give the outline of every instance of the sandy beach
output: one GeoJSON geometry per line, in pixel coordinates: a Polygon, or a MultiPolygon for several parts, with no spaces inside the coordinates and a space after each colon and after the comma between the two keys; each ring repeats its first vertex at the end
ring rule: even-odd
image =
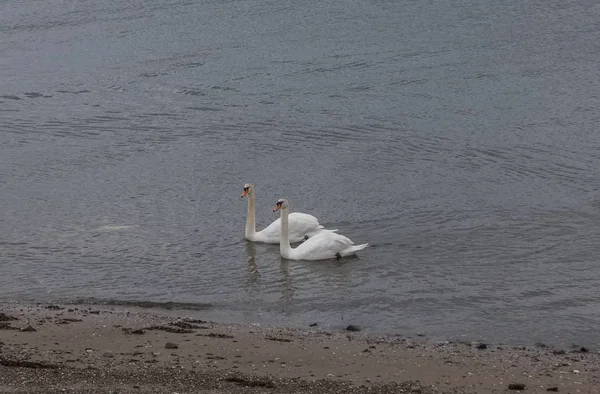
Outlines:
{"type": "Polygon", "coordinates": [[[489,344],[434,341],[424,337],[370,336],[357,331],[325,332],[316,326],[299,329],[263,326],[255,324],[235,325],[186,318],[184,310],[179,317],[156,310],[133,309],[102,306],[0,303],[0,393],[363,393],[547,393],[600,393],[600,358],[597,350],[582,348],[558,349],[539,344],[530,348],[489,344]]]}

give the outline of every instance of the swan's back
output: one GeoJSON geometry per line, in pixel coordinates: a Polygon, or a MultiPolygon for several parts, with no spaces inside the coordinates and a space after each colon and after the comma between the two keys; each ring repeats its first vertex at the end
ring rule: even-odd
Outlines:
{"type": "Polygon", "coordinates": [[[352,255],[368,246],[368,244],[356,245],[348,238],[342,235],[332,232],[320,234],[309,239],[297,247],[291,250],[290,257],[299,260],[317,260],[332,259],[352,255]]]}
{"type": "MultiPolygon", "coordinates": [[[[290,243],[295,243],[304,241],[306,237],[310,237],[323,231],[327,232],[332,230],[324,230],[323,226],[319,224],[317,218],[309,214],[293,212],[289,214],[288,221],[288,235],[290,243]]],[[[269,243],[280,243],[281,219],[278,218],[264,229],[255,234],[256,239],[262,242],[269,243]]]]}

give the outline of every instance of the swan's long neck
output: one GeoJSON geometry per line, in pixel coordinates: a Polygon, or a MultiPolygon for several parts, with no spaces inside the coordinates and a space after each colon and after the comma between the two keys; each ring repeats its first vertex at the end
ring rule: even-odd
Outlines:
{"type": "Polygon", "coordinates": [[[280,217],[281,217],[280,248],[280,255],[284,256],[288,255],[291,248],[289,241],[288,228],[288,222],[289,208],[281,208],[281,212],[280,217]]]}
{"type": "Polygon", "coordinates": [[[256,233],[255,214],[256,199],[254,193],[250,193],[248,196],[248,204],[247,217],[245,231],[245,239],[251,239],[254,235],[256,233]]]}

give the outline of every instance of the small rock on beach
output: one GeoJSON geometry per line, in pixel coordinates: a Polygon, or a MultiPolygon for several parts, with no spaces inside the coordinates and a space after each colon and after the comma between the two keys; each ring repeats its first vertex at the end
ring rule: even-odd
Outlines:
{"type": "Polygon", "coordinates": [[[516,390],[518,391],[525,390],[525,384],[519,383],[511,383],[513,384],[509,384],[508,389],[511,390],[516,390]]]}
{"type": "Polygon", "coordinates": [[[17,318],[8,315],[4,313],[0,313],[0,322],[11,321],[17,320],[17,318]]]}
{"type": "Polygon", "coordinates": [[[170,342],[168,342],[165,344],[165,348],[168,349],[178,349],[178,345],[174,343],[170,342]]]}

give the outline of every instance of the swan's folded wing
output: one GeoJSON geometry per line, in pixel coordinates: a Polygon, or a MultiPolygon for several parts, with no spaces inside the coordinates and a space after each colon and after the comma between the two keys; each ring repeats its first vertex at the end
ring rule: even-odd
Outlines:
{"type": "Polygon", "coordinates": [[[289,214],[289,227],[288,232],[290,240],[299,238],[303,239],[305,235],[309,235],[322,227],[314,216],[307,214],[294,212],[289,214]]]}
{"type": "Polygon", "coordinates": [[[297,259],[310,260],[332,259],[337,257],[337,255],[351,246],[347,242],[348,238],[335,233],[330,232],[329,234],[321,235],[310,238],[293,250],[297,259]]]}
{"type": "MultiPolygon", "coordinates": [[[[290,213],[288,220],[288,235],[290,242],[294,243],[304,241],[306,235],[310,237],[313,232],[320,229],[319,221],[314,216],[302,213],[290,213]]],[[[256,238],[262,242],[273,243],[280,243],[281,219],[278,218],[264,229],[256,233],[256,238]]]]}
{"type": "Polygon", "coordinates": [[[320,230],[314,234],[314,237],[331,237],[336,240],[348,246],[353,245],[354,245],[354,242],[347,237],[338,233],[337,234],[337,229],[332,230],[322,229],[324,230],[320,230]]]}
{"type": "Polygon", "coordinates": [[[332,237],[338,241],[346,245],[354,245],[354,242],[347,237],[337,233],[334,233],[330,235],[332,237]]]}

